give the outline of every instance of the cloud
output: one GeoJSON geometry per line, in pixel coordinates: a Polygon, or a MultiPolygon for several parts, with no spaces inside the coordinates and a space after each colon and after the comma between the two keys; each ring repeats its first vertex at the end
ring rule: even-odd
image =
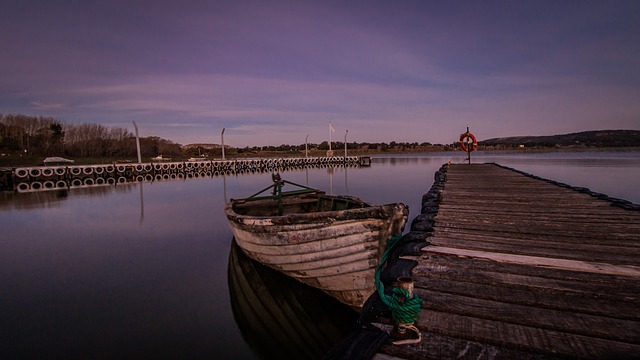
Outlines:
{"type": "Polygon", "coordinates": [[[237,146],[293,142],[315,131],[321,139],[327,121],[332,120],[339,131],[347,130],[354,141],[415,141],[446,142],[470,124],[490,137],[586,130],[610,125],[622,128],[637,127],[640,80],[640,33],[635,2],[596,3],[538,2],[529,3],[461,2],[452,3],[412,2],[399,4],[375,1],[364,6],[348,2],[185,1],[178,5],[158,5],[143,1],[124,8],[108,3],[84,2],[73,7],[63,7],[45,2],[35,8],[13,1],[0,16],[5,30],[0,36],[4,56],[0,58],[0,68],[6,69],[0,82],[0,111],[43,114],[71,122],[96,122],[112,126],[129,126],[134,119],[148,135],[161,136],[181,143],[203,142],[224,127],[229,129],[229,140],[237,146]]]}
{"type": "Polygon", "coordinates": [[[49,111],[58,110],[62,110],[66,108],[66,105],[63,103],[44,103],[34,101],[30,102],[34,109],[38,110],[49,111]]]}
{"type": "Polygon", "coordinates": [[[599,121],[614,118],[624,119],[640,110],[634,103],[633,89],[592,84],[581,76],[553,77],[533,77],[522,75],[484,76],[440,73],[432,78],[436,86],[395,83],[296,80],[275,78],[221,75],[194,76],[190,75],[171,75],[127,78],[125,82],[66,89],[49,95],[62,103],[69,98],[75,99],[74,108],[47,108],[82,117],[89,117],[93,114],[121,119],[126,126],[133,119],[149,134],[160,136],[182,143],[202,142],[225,127],[236,136],[234,146],[296,142],[310,131],[323,135],[325,123],[331,119],[340,130],[349,129],[352,141],[427,141],[435,143],[447,143],[450,136],[469,124],[475,124],[499,135],[521,134],[533,131],[542,126],[570,131],[578,121],[591,127],[599,121]],[[191,130],[192,141],[187,134],[191,130]],[[564,122],[566,127],[558,126],[564,122]]]}

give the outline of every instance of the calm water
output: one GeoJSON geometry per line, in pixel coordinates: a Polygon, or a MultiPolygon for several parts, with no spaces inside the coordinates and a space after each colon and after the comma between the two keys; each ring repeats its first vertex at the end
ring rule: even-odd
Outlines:
{"type": "MultiPolygon", "coordinates": [[[[149,356],[202,357],[237,359],[266,358],[283,355],[291,357],[317,358],[334,342],[349,331],[355,320],[355,315],[329,299],[255,264],[232,251],[232,236],[223,213],[223,204],[230,198],[247,196],[269,185],[271,176],[262,174],[182,180],[30,194],[0,194],[0,325],[0,359],[18,355],[42,357],[71,356],[94,357],[149,356]],[[287,330],[296,329],[292,334],[306,334],[298,341],[288,341],[287,330]],[[298,311],[295,318],[286,311],[298,311]],[[279,307],[286,303],[290,310],[279,307]]],[[[374,203],[403,202],[410,207],[410,220],[419,212],[421,196],[431,187],[434,172],[446,161],[463,162],[465,156],[459,152],[439,154],[373,157],[371,168],[308,169],[281,173],[285,179],[325,190],[330,193],[355,195],[374,203]]],[[[496,162],[544,177],[639,203],[640,152],[576,152],[536,154],[474,154],[473,162],[496,162]]]]}

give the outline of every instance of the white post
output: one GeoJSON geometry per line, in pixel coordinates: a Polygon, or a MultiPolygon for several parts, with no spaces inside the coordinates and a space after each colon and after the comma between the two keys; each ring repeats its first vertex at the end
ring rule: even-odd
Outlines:
{"type": "Polygon", "coordinates": [[[329,151],[333,150],[332,149],[332,139],[331,135],[333,131],[335,131],[331,123],[331,121],[329,121],[329,151]]]}
{"type": "Polygon", "coordinates": [[[344,144],[344,158],[346,159],[344,159],[346,162],[347,154],[347,137],[348,131],[347,129],[345,133],[344,144]]]}
{"type": "Polygon", "coordinates": [[[309,157],[308,156],[308,147],[307,142],[308,144],[308,138],[309,134],[307,134],[305,138],[305,158],[309,157]]]}
{"type": "Polygon", "coordinates": [[[136,121],[132,121],[133,124],[135,129],[136,137],[137,155],[138,159],[138,163],[141,163],[141,154],[139,137],[138,128],[135,122],[136,121]]]}
{"type": "Polygon", "coordinates": [[[225,160],[225,151],[224,140],[224,136],[225,128],[223,128],[221,133],[222,153],[222,160],[225,160]]]}

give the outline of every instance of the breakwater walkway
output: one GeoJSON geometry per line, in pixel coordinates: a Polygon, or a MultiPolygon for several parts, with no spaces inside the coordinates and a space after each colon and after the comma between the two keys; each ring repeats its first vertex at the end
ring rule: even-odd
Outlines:
{"type": "Polygon", "coordinates": [[[318,167],[347,167],[370,166],[370,157],[348,156],[344,157],[336,156],[334,157],[304,157],[247,159],[170,162],[135,163],[121,163],[90,165],[79,165],[23,167],[0,169],[0,189],[21,192],[28,192],[123,184],[135,182],[147,182],[204,177],[258,173],[318,167]]]}
{"type": "Polygon", "coordinates": [[[414,293],[424,300],[416,325],[422,335],[422,341],[415,345],[382,345],[378,354],[410,359],[482,359],[631,358],[640,358],[640,213],[638,205],[584,189],[542,179],[494,164],[459,165],[442,166],[429,193],[424,195],[422,213],[413,220],[411,229],[401,247],[408,256],[399,256],[397,262],[412,262],[410,273],[415,282],[414,293]]]}

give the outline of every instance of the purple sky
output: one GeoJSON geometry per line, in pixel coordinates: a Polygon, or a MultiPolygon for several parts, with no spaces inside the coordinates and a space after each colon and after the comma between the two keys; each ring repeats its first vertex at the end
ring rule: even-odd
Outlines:
{"type": "Polygon", "coordinates": [[[132,120],[138,124],[141,136],[159,136],[183,144],[199,142],[219,143],[221,129],[225,127],[225,144],[235,146],[303,144],[307,133],[312,144],[328,140],[328,121],[337,129],[332,139],[342,141],[348,129],[348,142],[412,142],[453,143],[468,125],[478,139],[523,135],[547,135],[601,129],[640,129],[640,1],[344,1],[245,1],[241,0],[165,1],[61,1],[4,0],[0,8],[0,113],[51,116],[69,123],[96,123],[133,130],[132,120]]]}

